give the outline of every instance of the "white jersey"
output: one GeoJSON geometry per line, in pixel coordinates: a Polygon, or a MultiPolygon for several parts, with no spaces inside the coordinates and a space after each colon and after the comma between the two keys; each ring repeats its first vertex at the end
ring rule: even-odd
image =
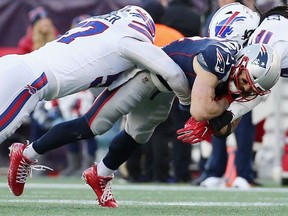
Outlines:
{"type": "MultiPolygon", "coordinates": [[[[278,15],[271,15],[263,20],[263,22],[259,25],[251,36],[249,40],[248,44],[263,43],[270,45],[276,52],[279,55],[281,63],[281,77],[288,77],[288,40],[287,36],[288,32],[288,19],[282,16],[278,15]]],[[[233,112],[234,116],[233,121],[251,110],[265,100],[266,100],[267,96],[261,96],[263,97],[258,96],[255,100],[244,103],[234,102],[230,105],[229,109],[233,112]]],[[[262,103],[262,106],[257,107],[257,109],[263,109],[261,107],[266,105],[262,103]]],[[[267,113],[264,114],[267,115],[267,113]]]]}
{"type": "Polygon", "coordinates": [[[135,6],[129,7],[105,15],[92,17],[82,22],[76,27],[70,30],[63,35],[38,50],[23,56],[23,58],[31,68],[45,72],[48,78],[52,76],[57,83],[49,93],[45,95],[45,99],[57,98],[65,96],[91,87],[106,86],[110,85],[123,71],[133,67],[137,64],[143,66],[153,72],[158,73],[164,77],[176,93],[184,103],[190,101],[188,95],[190,92],[184,73],[178,77],[178,73],[182,71],[174,62],[165,55],[163,51],[152,45],[155,34],[155,26],[153,21],[149,14],[139,7],[135,6]],[[173,80],[176,76],[178,81],[173,80]],[[166,62],[162,64],[159,60],[166,62]],[[163,69],[158,70],[159,66],[163,69]],[[175,77],[169,81],[169,78],[175,77]],[[186,92],[184,97],[183,92],[186,92]]]}
{"type": "Polygon", "coordinates": [[[287,38],[288,32],[288,19],[282,16],[278,15],[271,15],[263,20],[259,27],[258,26],[252,35],[249,40],[249,44],[260,43],[264,43],[269,45],[275,49],[281,60],[281,70],[282,68],[281,76],[284,77],[288,77],[288,36],[287,38]]]}
{"type": "MultiPolygon", "coordinates": [[[[8,55],[0,59],[0,143],[8,137],[22,124],[24,117],[28,116],[40,100],[49,100],[61,97],[94,87],[108,86],[121,75],[123,71],[132,68],[136,65],[146,68],[152,73],[161,75],[167,82],[182,104],[190,104],[190,90],[186,76],[179,66],[160,48],[152,44],[155,36],[155,26],[153,20],[147,12],[138,6],[126,6],[125,8],[105,15],[93,17],[83,21],[77,26],[43,47],[26,55],[8,55]]],[[[131,78],[131,76],[123,76],[126,78],[131,78]]]]}

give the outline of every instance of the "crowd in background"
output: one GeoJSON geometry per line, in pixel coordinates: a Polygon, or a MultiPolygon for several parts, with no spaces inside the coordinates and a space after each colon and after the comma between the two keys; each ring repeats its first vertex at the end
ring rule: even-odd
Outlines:
{"type": "MultiPolygon", "coordinates": [[[[215,138],[194,146],[182,143],[176,139],[176,130],[184,125],[189,115],[178,110],[178,101],[175,100],[172,110],[167,120],[158,126],[154,134],[146,145],[142,146],[119,170],[119,175],[131,182],[161,182],[165,183],[182,182],[209,187],[210,185],[221,187],[233,184],[232,180],[239,177],[244,179],[244,184],[235,185],[241,188],[250,185],[260,185],[257,181],[257,169],[253,166],[256,152],[253,148],[255,142],[261,143],[264,120],[256,125],[252,123],[251,112],[245,115],[235,134],[237,144],[233,147],[226,145],[228,141],[215,138]],[[236,160],[230,161],[234,156],[236,160]],[[211,182],[206,182],[209,177],[211,182]]],[[[65,22],[59,18],[59,8],[39,3],[30,4],[26,14],[28,22],[24,34],[18,35],[19,39],[14,47],[9,40],[8,51],[0,48],[2,55],[9,53],[27,53],[39,48],[74,26],[80,21],[91,16],[103,14],[130,4],[140,5],[148,11],[156,23],[156,38],[155,45],[160,47],[182,37],[207,36],[207,30],[211,17],[218,8],[232,2],[240,2],[255,11],[254,4],[262,12],[286,2],[273,0],[244,0],[240,1],[232,0],[220,0],[216,1],[210,0],[166,0],[118,1],[114,0],[104,1],[90,1],[84,6],[78,1],[70,0],[72,9],[66,16],[65,22]]],[[[8,166],[9,145],[16,141],[35,140],[57,123],[61,121],[72,119],[83,115],[95,98],[88,90],[59,100],[40,103],[25,124],[18,129],[15,134],[0,146],[0,167],[8,166]]],[[[98,154],[105,150],[109,139],[120,130],[122,122],[118,122],[109,133],[83,142],[69,144],[59,150],[50,152],[41,159],[41,163],[54,168],[55,172],[47,173],[53,175],[78,176],[96,160],[98,154]]],[[[4,47],[5,40],[0,38],[0,46],[4,47]]]]}

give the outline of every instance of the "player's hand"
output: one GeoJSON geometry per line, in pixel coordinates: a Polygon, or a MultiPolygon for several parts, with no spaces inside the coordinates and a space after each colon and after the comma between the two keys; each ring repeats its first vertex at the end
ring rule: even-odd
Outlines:
{"type": "Polygon", "coordinates": [[[184,128],[177,130],[177,134],[180,135],[176,138],[179,140],[180,140],[185,143],[194,144],[200,142],[209,138],[214,134],[214,131],[211,126],[210,126],[208,121],[200,121],[202,122],[197,121],[192,117],[190,117],[188,121],[185,123],[184,128]]]}

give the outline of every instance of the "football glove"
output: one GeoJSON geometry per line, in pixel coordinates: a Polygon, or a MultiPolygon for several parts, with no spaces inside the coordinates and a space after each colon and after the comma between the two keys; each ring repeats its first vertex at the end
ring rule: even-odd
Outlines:
{"type": "Polygon", "coordinates": [[[180,140],[185,143],[194,144],[210,138],[214,133],[215,132],[211,126],[208,121],[200,121],[202,122],[197,121],[192,117],[190,117],[188,121],[185,123],[184,128],[177,130],[177,134],[180,135],[176,138],[179,140],[180,140]]]}

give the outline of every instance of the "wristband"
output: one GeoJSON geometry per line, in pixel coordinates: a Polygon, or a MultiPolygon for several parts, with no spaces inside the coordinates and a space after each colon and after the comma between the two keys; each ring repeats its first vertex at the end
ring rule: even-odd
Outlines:
{"type": "Polygon", "coordinates": [[[209,119],[209,123],[214,130],[217,131],[218,131],[231,122],[233,118],[233,113],[231,111],[227,111],[227,110],[223,112],[223,114],[217,117],[210,120],[209,119]]]}
{"type": "Polygon", "coordinates": [[[230,122],[227,127],[226,132],[222,135],[220,135],[214,134],[215,137],[222,139],[227,138],[231,133],[231,131],[232,127],[230,122]]]}

